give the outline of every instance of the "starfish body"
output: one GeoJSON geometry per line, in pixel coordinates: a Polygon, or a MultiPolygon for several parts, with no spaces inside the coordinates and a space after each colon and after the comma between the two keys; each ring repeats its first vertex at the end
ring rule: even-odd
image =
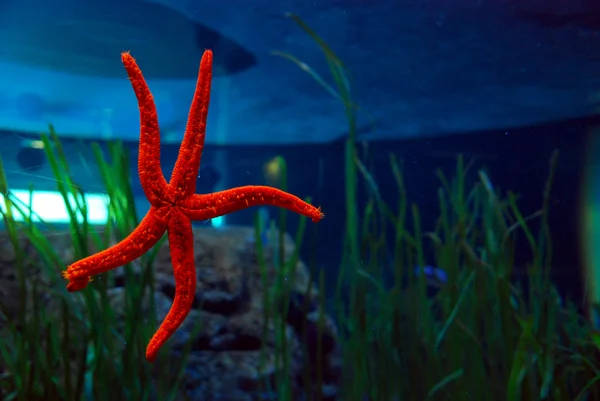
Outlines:
{"type": "Polygon", "coordinates": [[[152,95],[134,58],[127,52],[122,54],[122,60],[137,98],[140,112],[140,137],[138,163],[139,176],[142,187],[151,205],[149,211],[130,235],[112,247],[71,264],[62,274],[68,280],[67,291],[77,291],[86,287],[92,277],[126,264],[141,256],[153,247],[167,230],[176,286],[174,301],[170,310],[147,346],[146,357],[150,362],[154,361],[160,348],[183,322],[191,309],[196,289],[196,273],[194,258],[192,220],[205,220],[257,205],[271,205],[284,208],[308,217],[314,222],[320,221],[324,216],[321,210],[286,192],[268,186],[245,186],[208,194],[195,194],[197,176],[204,144],[209,102],[212,71],[212,52],[208,49],[202,57],[196,89],[189,114],[187,126],[170,182],[166,181],[160,166],[160,137],[158,119],[152,95]]]}

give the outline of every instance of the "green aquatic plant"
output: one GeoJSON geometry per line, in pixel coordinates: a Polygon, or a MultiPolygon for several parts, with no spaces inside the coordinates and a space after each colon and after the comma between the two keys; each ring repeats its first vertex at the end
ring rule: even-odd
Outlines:
{"type": "Polygon", "coordinates": [[[296,24],[313,39],[325,56],[325,59],[335,85],[331,85],[307,64],[290,54],[277,51],[272,52],[272,54],[286,58],[294,63],[306,72],[330,94],[341,101],[344,107],[345,115],[348,125],[348,136],[345,141],[344,149],[345,155],[344,164],[346,211],[346,226],[344,242],[344,259],[343,266],[352,266],[357,267],[359,263],[359,240],[358,236],[359,218],[359,212],[356,204],[357,192],[357,170],[355,162],[357,158],[356,143],[357,127],[356,112],[358,108],[353,99],[348,71],[340,59],[331,49],[301,18],[294,14],[289,13],[285,15],[293,20],[296,24]]]}
{"type": "MultiPolygon", "coordinates": [[[[288,307],[295,283],[296,271],[300,257],[300,251],[305,234],[307,218],[300,216],[299,224],[294,239],[294,248],[292,254],[286,257],[285,246],[287,211],[282,209],[279,213],[277,223],[270,232],[276,234],[270,238],[273,255],[271,262],[274,266],[275,277],[270,277],[265,254],[265,245],[263,237],[264,229],[261,225],[260,216],[256,214],[254,223],[257,260],[261,276],[263,292],[263,338],[268,338],[270,328],[274,327],[275,337],[275,382],[278,384],[274,387],[268,378],[260,383],[261,389],[264,393],[276,394],[277,399],[286,400],[293,399],[293,387],[290,380],[291,370],[292,349],[288,339],[288,307]]],[[[283,191],[287,191],[287,164],[283,156],[276,156],[276,162],[281,172],[280,179],[277,187],[283,191]]],[[[314,372],[306,370],[304,379],[306,395],[313,391],[310,387],[311,379],[314,372]]],[[[261,354],[260,369],[267,369],[266,349],[262,348],[261,354]]],[[[313,283],[311,279],[303,295],[308,302],[313,283]]],[[[310,366],[305,359],[305,366],[310,370],[310,366]]],[[[305,202],[310,202],[310,198],[305,198],[305,202]]],[[[309,306],[304,304],[304,310],[309,306]]],[[[308,358],[307,351],[304,356],[308,358]]]]}
{"type": "Polygon", "coordinates": [[[480,168],[473,188],[467,186],[471,165],[465,165],[461,156],[451,180],[439,170],[440,187],[437,193],[440,213],[436,226],[429,232],[423,231],[418,204],[410,204],[400,164],[392,154],[389,161],[398,187],[398,203],[391,208],[379,195],[376,181],[356,152],[356,127],[354,113],[358,108],[351,97],[347,69],[327,44],[296,15],[288,15],[305,32],[325,55],[335,86],[330,85],[313,68],[290,54],[275,52],[295,63],[327,91],[342,102],[348,115],[349,129],[345,159],[347,216],[344,252],[355,256],[343,258],[334,302],[341,331],[344,372],[339,398],[347,401],[382,400],[579,400],[600,399],[600,340],[588,321],[568,302],[561,300],[551,278],[552,244],[548,219],[550,194],[558,159],[558,152],[552,154],[547,184],[543,192],[541,210],[524,217],[514,193],[502,193],[495,189],[487,172],[480,168]],[[448,279],[434,296],[428,296],[424,275],[419,273],[428,263],[446,270],[448,279]],[[514,274],[516,245],[523,242],[529,245],[530,255],[525,282],[517,283],[514,274]],[[370,198],[359,218],[356,202],[357,181],[360,177],[364,180],[370,198]],[[394,238],[387,238],[387,227],[393,228],[394,238]],[[390,247],[394,256],[389,264],[390,247]]]}
{"type": "MultiPolygon", "coordinates": [[[[375,239],[365,254],[372,257],[361,268],[354,286],[361,291],[365,307],[348,311],[345,318],[350,349],[366,349],[365,354],[347,353],[349,373],[353,378],[348,394],[364,393],[372,399],[408,398],[423,399],[459,399],[461,394],[471,394],[473,399],[492,400],[566,400],[600,396],[599,389],[592,385],[597,382],[600,363],[598,347],[590,340],[591,326],[569,306],[563,306],[550,277],[552,249],[548,221],[550,190],[557,162],[557,152],[551,158],[549,177],[540,210],[529,217],[523,217],[513,193],[504,195],[495,190],[485,170],[478,171],[479,181],[470,189],[466,186],[468,170],[460,157],[454,177],[450,181],[440,170],[438,174],[441,184],[438,194],[440,214],[434,231],[423,233],[417,204],[409,207],[398,164],[393,158],[392,165],[401,194],[397,210],[388,216],[396,231],[393,279],[387,286],[380,278],[380,258],[374,257],[382,250],[375,239]],[[425,278],[414,269],[428,263],[444,268],[449,278],[434,297],[427,296],[425,278]],[[514,280],[514,249],[521,239],[529,243],[531,258],[527,270],[527,281],[519,286],[514,280]],[[387,372],[395,372],[398,378],[393,381],[374,381],[387,372]],[[529,227],[532,219],[538,219],[540,229],[537,234],[529,227]]],[[[363,219],[375,221],[374,209],[367,207],[363,219]]],[[[377,238],[379,231],[370,231],[369,238],[377,238]]]]}
{"type": "MultiPolygon", "coordinates": [[[[19,291],[18,315],[9,317],[0,298],[0,317],[5,323],[0,330],[0,400],[124,400],[175,399],[179,394],[190,347],[184,347],[181,359],[174,360],[161,353],[157,369],[145,362],[145,339],[151,335],[157,323],[153,307],[154,281],[152,266],[158,247],[150,254],[140,259],[141,277],[134,277],[133,266],[126,266],[123,293],[125,310],[115,310],[111,303],[108,289],[114,287],[114,277],[109,272],[94,282],[78,298],[66,293],[61,275],[65,261],[52,244],[52,235],[59,229],[38,219],[30,205],[24,204],[13,196],[0,160],[0,190],[5,206],[0,212],[7,237],[14,249],[19,291]],[[46,281],[43,289],[30,272],[38,268],[46,281]],[[125,314],[129,319],[121,320],[119,314],[125,314]],[[141,307],[148,303],[149,313],[141,307]],[[53,308],[46,308],[49,299],[53,308]]],[[[61,143],[51,127],[49,136],[42,136],[46,156],[69,215],[69,228],[73,257],[77,259],[89,255],[93,248],[104,248],[113,241],[121,239],[138,224],[130,180],[128,155],[121,142],[108,143],[109,161],[105,156],[105,151],[97,144],[91,145],[105,190],[108,209],[108,222],[102,228],[89,223],[83,188],[71,179],[71,172],[61,143]]]]}

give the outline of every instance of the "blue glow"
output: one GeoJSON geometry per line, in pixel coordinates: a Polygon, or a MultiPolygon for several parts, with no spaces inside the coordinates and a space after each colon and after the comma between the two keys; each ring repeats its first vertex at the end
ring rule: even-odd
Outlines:
{"type": "Polygon", "coordinates": [[[219,228],[223,226],[224,226],[225,221],[224,220],[224,216],[221,216],[211,219],[211,225],[214,227],[219,228]]]}

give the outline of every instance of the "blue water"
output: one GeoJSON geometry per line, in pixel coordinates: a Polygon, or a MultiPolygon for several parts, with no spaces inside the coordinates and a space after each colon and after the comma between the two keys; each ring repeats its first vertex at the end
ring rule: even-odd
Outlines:
{"type": "MultiPolygon", "coordinates": [[[[346,140],[354,134],[357,156],[377,185],[375,190],[359,172],[356,202],[361,217],[372,195],[395,208],[400,197],[389,159],[391,153],[401,162],[408,203],[418,205],[424,233],[435,229],[439,213],[437,169],[451,177],[459,154],[473,166],[467,184],[473,186],[483,168],[496,190],[516,192],[521,210],[525,217],[539,211],[548,175],[548,160],[556,149],[560,154],[549,202],[554,253],[550,276],[562,300],[572,301],[577,311],[586,314],[589,303],[600,301],[600,254],[595,250],[600,236],[600,115],[600,7],[594,1],[568,2],[556,0],[384,0],[248,1],[38,0],[0,0],[0,153],[12,195],[25,199],[33,187],[37,211],[53,221],[55,229],[67,229],[68,217],[57,212],[57,183],[38,136],[53,126],[62,141],[72,180],[82,187],[101,225],[106,222],[105,191],[90,145],[96,141],[105,153],[113,141],[122,140],[129,160],[132,194],[140,218],[150,207],[138,179],[139,114],[136,99],[120,61],[120,52],[129,51],[136,58],[153,94],[161,128],[161,163],[166,179],[171,175],[184,132],[200,59],[205,48],[216,55],[204,154],[197,180],[197,193],[208,193],[243,185],[273,185],[275,174],[268,169],[273,157],[282,156],[287,163],[287,190],[322,207],[327,217],[317,225],[308,223],[299,255],[314,280],[323,272],[327,300],[332,299],[345,250],[346,210],[346,140]],[[328,44],[344,64],[353,104],[346,108],[321,48],[286,13],[298,15],[328,44]],[[348,114],[356,118],[349,126],[348,114]]],[[[267,206],[237,212],[218,219],[194,222],[195,227],[252,226],[257,220],[262,246],[277,248],[277,237],[270,233],[279,225],[279,211],[267,206]]],[[[448,282],[448,271],[436,264],[433,249],[426,248],[423,266],[414,266],[413,272],[424,276],[431,297],[448,282]]],[[[531,254],[523,237],[514,254],[514,283],[524,283],[531,254]]],[[[382,248],[383,279],[391,281],[394,248],[390,240],[382,248]]],[[[288,212],[285,229],[293,236],[300,224],[299,216],[288,212]]],[[[256,245],[253,234],[246,243],[256,245]]],[[[395,235],[390,225],[387,239],[395,235]]]]}

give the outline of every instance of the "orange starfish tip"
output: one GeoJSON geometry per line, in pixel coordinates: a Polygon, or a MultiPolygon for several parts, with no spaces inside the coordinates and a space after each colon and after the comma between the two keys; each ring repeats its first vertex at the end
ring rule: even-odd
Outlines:
{"type": "Polygon", "coordinates": [[[70,292],[74,292],[79,291],[87,287],[88,283],[92,281],[90,277],[85,277],[77,278],[67,277],[67,272],[64,272],[63,275],[65,278],[69,280],[69,282],[67,285],[67,291],[70,292]]]}
{"type": "Polygon", "coordinates": [[[318,218],[313,218],[312,221],[316,223],[323,219],[325,217],[325,213],[323,212],[322,211],[321,206],[317,207],[317,211],[319,215],[318,218]]]}
{"type": "Polygon", "coordinates": [[[153,351],[147,350],[146,354],[146,358],[148,362],[152,363],[156,360],[157,354],[157,350],[151,350],[153,351]]]}

